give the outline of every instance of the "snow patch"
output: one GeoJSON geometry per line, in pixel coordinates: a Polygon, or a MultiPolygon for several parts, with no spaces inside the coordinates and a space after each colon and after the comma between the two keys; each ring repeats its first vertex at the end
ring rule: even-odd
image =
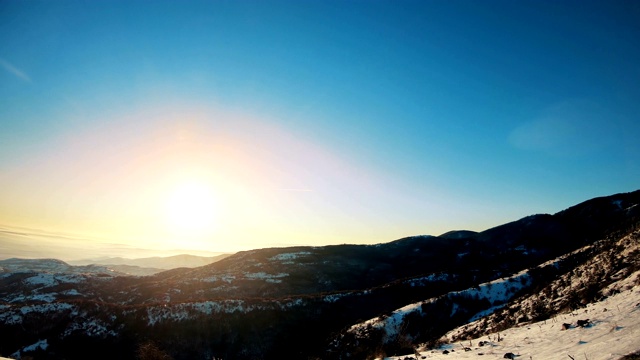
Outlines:
{"type": "MultiPolygon", "coordinates": [[[[562,360],[572,358],[579,359],[618,360],[624,355],[637,351],[639,347],[640,327],[640,287],[635,287],[596,303],[589,304],[580,315],[573,313],[561,314],[552,319],[500,331],[500,342],[495,334],[488,334],[482,337],[444,345],[437,349],[421,350],[418,358],[425,356],[429,359],[477,359],[481,358],[494,359],[503,358],[503,354],[510,352],[516,354],[518,359],[537,359],[562,360]],[[584,328],[576,327],[561,331],[563,323],[575,324],[577,320],[589,318],[592,325],[584,328]],[[484,342],[485,346],[479,347],[480,341],[484,342]],[[449,350],[449,354],[443,354],[444,349],[449,350]],[[470,351],[465,351],[463,347],[468,347],[470,351]]],[[[448,333],[445,338],[455,338],[461,327],[448,333]]],[[[385,358],[394,360],[406,358],[402,356],[385,358]]]]}
{"type": "Polygon", "coordinates": [[[55,301],[56,299],[55,295],[57,295],[57,293],[48,293],[44,294],[36,294],[26,297],[30,300],[35,301],[50,302],[48,303],[55,301]]]}
{"type": "Polygon", "coordinates": [[[247,307],[243,300],[225,300],[223,301],[208,301],[192,303],[185,303],[172,305],[149,307],[147,311],[148,326],[167,321],[181,321],[196,318],[202,314],[209,315],[217,313],[247,312],[255,309],[251,306],[247,307]]]}
{"type": "Polygon", "coordinates": [[[233,283],[231,282],[236,279],[236,277],[232,275],[226,274],[222,274],[224,275],[214,276],[207,278],[202,279],[201,281],[206,282],[216,282],[221,281],[229,283],[233,283]]]}
{"type": "Polygon", "coordinates": [[[269,281],[270,280],[277,279],[289,276],[290,275],[286,273],[270,274],[263,272],[259,272],[255,273],[246,273],[244,274],[245,278],[253,280],[265,280],[269,281]]]}
{"type": "Polygon", "coordinates": [[[80,275],[76,274],[58,274],[44,273],[40,273],[36,275],[23,280],[24,285],[36,286],[49,287],[56,286],[62,283],[79,283],[83,281],[84,277],[80,275]]]}
{"type": "Polygon", "coordinates": [[[509,278],[495,280],[488,283],[481,284],[477,287],[468,289],[458,292],[451,293],[482,299],[487,299],[493,306],[507,301],[512,298],[515,293],[523,288],[528,287],[531,282],[531,277],[526,269],[509,278]]]}
{"type": "Polygon", "coordinates": [[[109,330],[104,322],[94,319],[90,321],[82,321],[73,323],[67,328],[63,334],[64,337],[71,335],[73,332],[80,331],[84,334],[93,337],[98,337],[103,338],[107,336],[115,337],[119,334],[113,330],[109,330]]]}
{"type": "Polygon", "coordinates": [[[480,284],[479,286],[455,292],[451,292],[441,297],[429,299],[428,300],[410,304],[394,311],[388,316],[383,316],[368,320],[363,323],[354,325],[348,330],[351,332],[362,332],[369,327],[379,329],[383,329],[385,334],[385,340],[389,340],[397,335],[401,329],[404,317],[408,314],[414,312],[422,314],[422,305],[436,302],[443,297],[447,297],[454,301],[451,311],[451,316],[455,315],[460,308],[454,299],[461,297],[482,300],[486,299],[492,304],[494,309],[500,304],[505,303],[513,297],[515,293],[525,287],[529,286],[531,282],[531,277],[526,269],[508,278],[495,280],[487,283],[480,284]]]}
{"type": "Polygon", "coordinates": [[[51,303],[49,304],[44,304],[30,305],[24,306],[20,308],[20,313],[24,315],[34,312],[38,313],[57,312],[68,310],[75,308],[70,304],[64,303],[51,303]]]}
{"type": "Polygon", "coordinates": [[[63,292],[61,293],[65,295],[78,296],[83,295],[80,293],[75,289],[70,289],[63,292]]]}
{"type": "Polygon", "coordinates": [[[333,303],[337,301],[346,296],[351,295],[348,293],[342,293],[338,294],[333,294],[324,296],[323,299],[324,302],[333,303]]]}
{"type": "Polygon", "coordinates": [[[55,279],[55,276],[52,274],[44,273],[34,276],[30,277],[24,280],[24,283],[28,285],[36,285],[53,286],[58,285],[58,283],[55,279]]]}
{"type": "Polygon", "coordinates": [[[48,343],[47,339],[43,339],[45,340],[40,340],[37,342],[31,345],[27,346],[22,349],[22,352],[29,352],[39,350],[37,349],[46,350],[48,347],[48,343]]]}
{"type": "Polygon", "coordinates": [[[408,284],[413,287],[416,286],[424,286],[431,282],[442,281],[448,281],[451,279],[451,275],[447,273],[434,273],[425,277],[415,278],[403,281],[406,284],[408,284]]]}
{"type": "Polygon", "coordinates": [[[300,257],[311,255],[311,252],[303,251],[299,252],[289,253],[282,253],[274,256],[268,259],[268,260],[273,261],[287,261],[294,260],[300,257]]]}

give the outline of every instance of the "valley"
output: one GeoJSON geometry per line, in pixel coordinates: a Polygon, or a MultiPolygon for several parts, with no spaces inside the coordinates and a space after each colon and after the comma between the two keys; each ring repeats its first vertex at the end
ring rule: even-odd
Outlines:
{"type": "MultiPolygon", "coordinates": [[[[265,359],[288,358],[327,359],[427,356],[436,357],[449,348],[464,359],[481,351],[486,359],[509,349],[523,358],[563,358],[576,349],[567,347],[558,357],[539,351],[539,355],[509,341],[522,335],[507,335],[507,340],[491,345],[492,353],[469,345],[470,351],[458,350],[459,344],[478,341],[527,327],[539,331],[586,310],[594,314],[593,338],[618,320],[622,329],[613,331],[624,345],[619,351],[608,350],[596,340],[587,340],[588,359],[603,359],[606,351],[616,356],[628,350],[632,352],[635,325],[626,323],[613,312],[602,316],[602,308],[625,303],[617,314],[633,322],[631,303],[637,298],[640,287],[640,191],[588,200],[556,214],[537,214],[481,232],[454,231],[438,236],[416,236],[374,245],[304,246],[243,251],[194,268],[179,267],[145,276],[133,276],[104,265],[70,265],[57,260],[0,260],[0,355],[13,358],[80,359],[85,357],[135,359],[151,343],[158,352],[174,359],[265,359]]],[[[555,340],[543,336],[527,340],[531,344],[555,340]]],[[[562,341],[572,343],[572,336],[562,341]]]]}

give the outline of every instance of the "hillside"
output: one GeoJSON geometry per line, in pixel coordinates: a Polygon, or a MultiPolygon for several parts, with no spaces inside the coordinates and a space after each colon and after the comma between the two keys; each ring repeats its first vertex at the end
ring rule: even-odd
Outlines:
{"type": "Polygon", "coordinates": [[[275,248],[240,252],[211,264],[195,268],[178,268],[143,277],[88,272],[69,274],[63,269],[8,271],[0,275],[0,338],[0,355],[19,357],[81,359],[90,351],[94,358],[134,359],[137,349],[150,342],[175,359],[209,358],[240,359],[310,358],[363,358],[404,353],[450,341],[486,336],[486,331],[504,331],[515,326],[548,319],[613,295],[615,284],[627,279],[638,270],[638,229],[640,225],[640,191],[589,200],[553,215],[537,214],[481,232],[455,231],[438,236],[416,236],[376,245],[275,248]],[[470,324],[446,336],[450,330],[466,324],[470,324]]]}
{"type": "MultiPolygon", "coordinates": [[[[620,292],[575,311],[555,315],[549,319],[520,325],[497,332],[488,331],[484,336],[467,338],[445,343],[434,349],[418,349],[415,354],[387,358],[403,360],[407,358],[450,359],[477,359],[480,355],[484,359],[503,359],[506,353],[514,354],[514,358],[555,360],[568,359],[617,360],[637,351],[640,346],[640,294],[639,281],[640,271],[614,285],[620,292]],[[584,327],[576,325],[579,320],[588,320],[588,324],[584,327]]],[[[465,332],[465,328],[458,328],[447,334],[446,339],[458,338],[460,334],[465,332]]]]}
{"type": "Polygon", "coordinates": [[[36,273],[83,274],[121,275],[125,275],[125,273],[121,273],[104,266],[95,265],[73,266],[63,261],[55,259],[27,259],[9,258],[11,259],[0,260],[0,273],[27,273],[31,272],[36,273]]]}
{"type": "MultiPolygon", "coordinates": [[[[635,305],[626,308],[628,312],[640,311],[636,306],[640,297],[640,229],[623,236],[615,235],[530,269],[522,271],[509,277],[478,285],[460,292],[455,292],[402,307],[385,316],[381,316],[353,326],[335,339],[333,345],[339,353],[363,351],[368,354],[368,347],[377,344],[378,351],[384,353],[411,353],[420,348],[437,348],[447,350],[460,343],[465,344],[471,339],[490,341],[491,336],[497,340],[499,333],[505,339],[504,332],[517,327],[531,328],[533,322],[545,322],[558,323],[560,319],[582,316],[592,311],[586,309],[600,302],[610,304],[609,297],[622,293],[629,293],[624,299],[635,299],[635,305]],[[447,333],[443,338],[437,338],[437,331],[425,337],[425,329],[437,329],[435,322],[441,325],[441,330],[472,321],[447,333]],[[451,345],[435,346],[442,343],[451,345]]],[[[634,339],[634,331],[618,333],[619,337],[634,339]]],[[[630,351],[629,347],[639,347],[632,341],[624,348],[630,351]]],[[[486,355],[486,348],[476,351],[486,355]]],[[[491,345],[496,347],[505,343],[491,345]]]]}

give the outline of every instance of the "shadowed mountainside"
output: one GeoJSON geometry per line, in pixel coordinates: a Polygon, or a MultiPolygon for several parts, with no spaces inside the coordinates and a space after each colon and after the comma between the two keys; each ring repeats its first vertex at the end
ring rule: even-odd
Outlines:
{"type": "MultiPolygon", "coordinates": [[[[301,357],[339,358],[348,352],[354,356],[353,343],[346,341],[343,350],[333,347],[327,352],[327,343],[346,328],[365,320],[388,315],[405,305],[458,292],[467,293],[481,284],[498,281],[564,256],[558,267],[545,265],[531,276],[534,280],[520,280],[520,286],[502,295],[506,302],[518,292],[533,291],[594,256],[600,240],[626,236],[638,227],[640,216],[640,190],[587,201],[553,215],[534,215],[481,232],[455,231],[439,236],[416,236],[376,245],[346,245],[315,247],[272,248],[240,252],[212,264],[192,269],[179,268],[144,277],[108,276],[92,274],[70,275],[37,272],[5,273],[0,279],[0,336],[7,339],[0,347],[0,354],[25,353],[38,358],[83,358],[88,343],[101,357],[133,358],[137,344],[154,341],[177,359],[222,357],[226,359],[301,357]],[[23,352],[40,339],[49,339],[45,349],[23,352]]],[[[492,305],[488,302],[454,296],[451,301],[434,305],[436,309],[443,304],[466,310],[434,327],[421,328],[420,341],[433,341],[450,328],[468,321],[472,314],[492,305]]],[[[382,338],[364,337],[361,343],[378,344],[380,351],[393,351],[398,347],[383,345],[382,338]]],[[[443,306],[441,314],[451,314],[451,309],[443,306]]],[[[367,358],[372,353],[363,351],[360,358],[367,358]]]]}

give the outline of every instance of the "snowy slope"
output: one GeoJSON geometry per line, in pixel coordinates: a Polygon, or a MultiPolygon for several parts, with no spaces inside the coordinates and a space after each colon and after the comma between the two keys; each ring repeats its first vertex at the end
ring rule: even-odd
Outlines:
{"type": "MultiPolygon", "coordinates": [[[[597,303],[589,304],[586,308],[560,315],[548,320],[509,329],[499,333],[502,341],[497,342],[498,334],[488,334],[482,337],[443,345],[437,349],[420,351],[419,356],[414,355],[410,357],[433,359],[477,359],[481,354],[483,359],[503,359],[506,353],[514,353],[517,359],[541,359],[548,360],[561,359],[565,360],[570,358],[590,360],[616,360],[627,354],[640,350],[640,286],[630,287],[636,282],[640,272],[636,272],[623,281],[631,288],[597,303]],[[577,320],[590,320],[591,325],[587,327],[576,327],[577,320]],[[572,324],[569,330],[562,330],[563,323],[572,324]],[[480,341],[487,342],[484,346],[479,346],[480,341]],[[444,355],[445,350],[450,353],[444,355]],[[465,351],[465,347],[471,350],[465,351]]],[[[457,329],[446,335],[447,338],[455,338],[457,329]]],[[[404,355],[387,359],[405,359],[408,355],[404,355]]]]}
{"type": "MultiPolygon", "coordinates": [[[[474,288],[449,293],[444,296],[453,299],[462,297],[488,300],[490,304],[498,307],[513,297],[515,293],[529,284],[529,275],[527,271],[521,271],[513,276],[481,284],[474,288]]],[[[384,329],[386,340],[397,336],[403,325],[403,320],[408,314],[416,312],[422,314],[422,304],[433,303],[442,299],[444,297],[439,297],[411,304],[394,311],[388,316],[378,317],[352,326],[349,331],[354,332],[365,332],[369,328],[380,328],[384,329]]],[[[455,304],[451,311],[452,316],[459,310],[455,304]]]]}

